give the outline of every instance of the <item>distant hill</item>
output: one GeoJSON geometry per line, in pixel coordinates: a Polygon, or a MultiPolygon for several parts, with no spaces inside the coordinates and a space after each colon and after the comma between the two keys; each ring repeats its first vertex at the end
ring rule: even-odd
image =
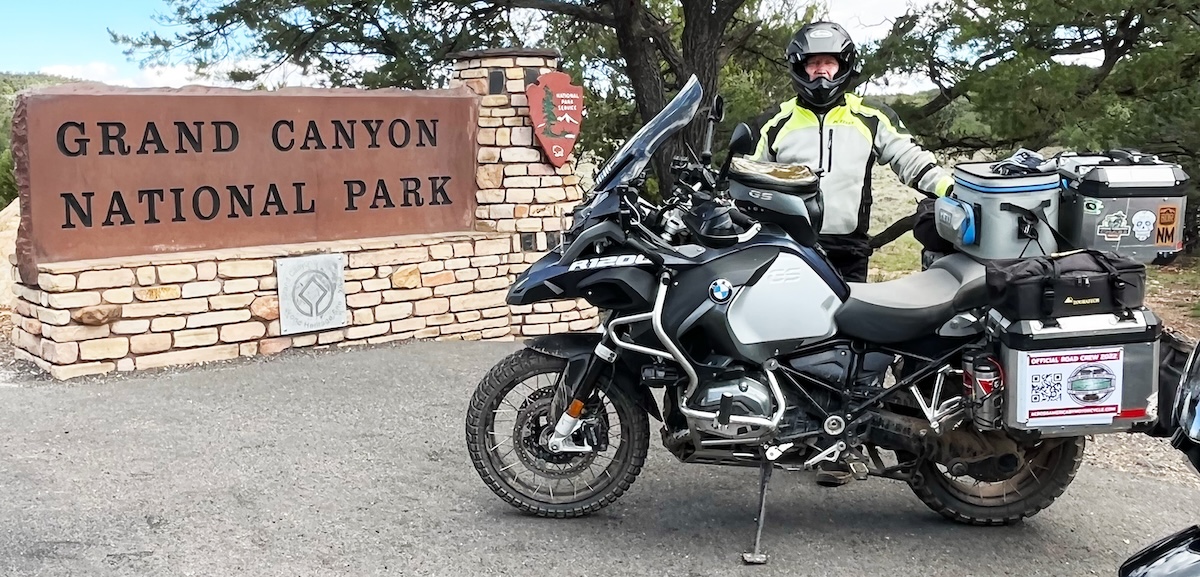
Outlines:
{"type": "Polygon", "coordinates": [[[53,85],[76,81],[78,80],[60,76],[32,73],[16,73],[0,72],[0,95],[14,94],[19,91],[28,88],[53,85]]]}
{"type": "Polygon", "coordinates": [[[12,129],[11,122],[17,93],[25,89],[56,85],[75,81],[74,79],[53,75],[8,73],[0,72],[0,208],[7,206],[17,195],[16,185],[12,172],[12,157],[9,150],[12,129]]]}
{"type": "Polygon", "coordinates": [[[11,130],[11,121],[16,94],[25,89],[62,84],[77,81],[73,79],[54,75],[34,74],[25,74],[0,72],[0,151],[8,148],[11,130]]]}

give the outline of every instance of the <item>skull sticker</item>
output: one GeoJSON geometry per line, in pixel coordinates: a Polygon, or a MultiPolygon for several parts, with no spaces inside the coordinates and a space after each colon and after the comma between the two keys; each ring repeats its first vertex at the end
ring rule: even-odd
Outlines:
{"type": "Polygon", "coordinates": [[[1143,210],[1137,212],[1132,216],[1131,221],[1133,231],[1135,238],[1140,241],[1146,241],[1153,235],[1157,221],[1157,216],[1151,211],[1143,210]]]}

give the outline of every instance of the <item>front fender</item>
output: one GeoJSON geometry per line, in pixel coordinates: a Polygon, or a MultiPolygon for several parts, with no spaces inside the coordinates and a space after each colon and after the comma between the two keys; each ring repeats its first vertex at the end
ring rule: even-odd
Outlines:
{"type": "MultiPolygon", "coordinates": [[[[595,355],[595,349],[603,337],[602,333],[586,332],[571,332],[540,336],[525,343],[527,348],[558,358],[565,359],[569,362],[559,385],[567,390],[559,390],[555,396],[556,400],[572,398],[575,388],[591,363],[604,361],[595,355]]],[[[632,372],[624,365],[619,362],[613,365],[617,374],[610,381],[641,408],[661,422],[662,416],[649,388],[640,385],[640,375],[632,372]]],[[[557,415],[566,407],[557,407],[552,414],[557,415]]]]}

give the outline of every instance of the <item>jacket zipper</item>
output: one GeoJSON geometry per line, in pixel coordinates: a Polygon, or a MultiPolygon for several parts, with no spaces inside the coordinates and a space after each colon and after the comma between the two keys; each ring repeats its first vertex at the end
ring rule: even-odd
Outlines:
{"type": "Polygon", "coordinates": [[[818,117],[819,125],[818,129],[819,141],[819,161],[817,167],[819,172],[823,175],[825,163],[825,156],[826,146],[824,138],[824,122],[825,114],[819,114],[818,117]]]}
{"type": "Polygon", "coordinates": [[[829,139],[827,147],[828,157],[828,172],[832,172],[833,151],[834,139],[834,131],[831,127],[829,130],[829,139]]]}

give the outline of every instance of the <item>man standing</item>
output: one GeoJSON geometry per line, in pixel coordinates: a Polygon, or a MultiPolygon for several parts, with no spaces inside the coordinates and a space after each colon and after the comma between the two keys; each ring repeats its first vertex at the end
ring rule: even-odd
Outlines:
{"type": "MultiPolygon", "coordinates": [[[[762,128],[754,159],[809,166],[820,175],[824,214],[819,241],[829,260],[847,282],[866,282],[871,252],[869,231],[872,204],[871,181],[873,164],[888,164],[904,184],[930,195],[943,196],[952,188],[953,177],[937,166],[935,157],[916,143],[893,110],[882,103],[867,100],[848,92],[849,85],[858,77],[861,68],[856,46],[846,31],[836,23],[818,22],[803,26],[794,36],[785,53],[797,97],[782,103],[762,128]]],[[[853,479],[846,465],[825,462],[816,476],[819,485],[840,486],[853,479]]]]}
{"type": "Polygon", "coordinates": [[[904,184],[923,192],[943,196],[952,187],[952,176],[937,166],[935,157],[916,143],[894,111],[882,103],[863,98],[848,92],[849,85],[859,76],[860,63],[854,42],[843,28],[836,23],[818,22],[804,26],[795,34],[786,51],[790,75],[798,97],[782,103],[762,128],[754,158],[767,161],[808,165],[820,174],[824,211],[820,242],[832,264],[848,282],[866,282],[869,258],[872,252],[868,244],[872,202],[871,175],[874,163],[888,164],[904,184]]]}

